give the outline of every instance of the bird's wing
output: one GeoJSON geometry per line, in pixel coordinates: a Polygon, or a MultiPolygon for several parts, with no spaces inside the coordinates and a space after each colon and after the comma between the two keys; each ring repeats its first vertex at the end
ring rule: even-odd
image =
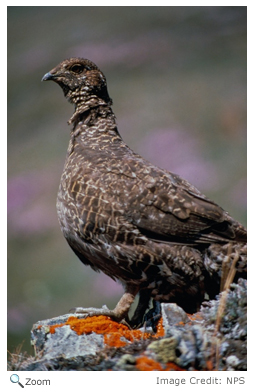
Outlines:
{"type": "Polygon", "coordinates": [[[173,174],[149,165],[142,165],[142,172],[138,169],[139,164],[137,161],[137,177],[138,181],[137,188],[130,197],[129,219],[135,225],[148,237],[156,241],[167,242],[192,243],[210,243],[220,241],[236,240],[237,223],[219,206],[207,198],[189,183],[178,176],[173,174]]]}

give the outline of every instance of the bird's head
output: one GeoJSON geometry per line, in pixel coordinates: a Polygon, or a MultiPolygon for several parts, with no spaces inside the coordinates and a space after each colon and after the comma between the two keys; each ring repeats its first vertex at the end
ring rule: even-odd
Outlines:
{"type": "Polygon", "coordinates": [[[83,102],[89,101],[92,97],[97,97],[109,105],[113,102],[112,101],[108,94],[107,87],[106,78],[97,66],[89,60],[81,58],[71,58],[62,62],[43,76],[42,81],[46,81],[51,80],[59,84],[68,100],[76,106],[80,105],[83,102]]]}

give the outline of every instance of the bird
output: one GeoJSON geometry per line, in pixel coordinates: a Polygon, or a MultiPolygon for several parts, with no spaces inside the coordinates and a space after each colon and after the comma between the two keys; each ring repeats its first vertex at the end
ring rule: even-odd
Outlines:
{"type": "Polygon", "coordinates": [[[100,271],[122,284],[124,292],[114,309],[110,309],[105,305],[101,308],[91,307],[87,308],[79,307],[73,309],[75,313],[91,316],[105,315],[119,322],[126,321],[133,327],[141,324],[151,303],[173,302],[189,313],[197,311],[205,298],[214,298],[220,291],[225,269],[230,270],[234,260],[235,275],[234,280],[246,278],[247,266],[247,232],[244,226],[235,220],[217,204],[208,198],[186,180],[175,174],[155,166],[129,148],[120,136],[112,106],[113,102],[108,93],[106,78],[98,66],[88,59],[73,57],[63,61],[43,76],[42,81],[53,81],[59,85],[68,101],[74,105],[74,112],[68,123],[71,127],[69,144],[57,198],[57,213],[62,232],[69,245],[79,259],[95,271],[100,271]],[[139,299],[132,317],[127,316],[137,295],[139,299]]]}

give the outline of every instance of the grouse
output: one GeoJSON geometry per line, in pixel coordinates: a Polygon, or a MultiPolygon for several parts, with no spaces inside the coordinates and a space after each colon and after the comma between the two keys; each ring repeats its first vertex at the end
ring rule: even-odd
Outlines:
{"type": "Polygon", "coordinates": [[[110,310],[104,305],[101,309],[93,308],[75,308],[75,312],[87,315],[107,315],[118,321],[128,320],[128,312],[138,293],[139,301],[131,321],[131,326],[141,322],[151,300],[161,302],[175,302],[187,312],[193,312],[197,310],[207,294],[211,298],[219,293],[225,265],[229,268],[234,259],[236,270],[235,280],[246,277],[246,229],[219,206],[210,200],[191,184],[177,175],[156,167],[130,149],[121,138],[111,106],[113,100],[109,97],[105,75],[93,62],[82,58],[70,58],[60,63],[43,77],[43,81],[51,80],[59,84],[69,102],[75,105],[75,111],[68,123],[72,126],[68,149],[57,198],[57,213],[62,232],[69,245],[81,261],[96,271],[101,271],[124,286],[125,292],[114,309],[110,310]]]}

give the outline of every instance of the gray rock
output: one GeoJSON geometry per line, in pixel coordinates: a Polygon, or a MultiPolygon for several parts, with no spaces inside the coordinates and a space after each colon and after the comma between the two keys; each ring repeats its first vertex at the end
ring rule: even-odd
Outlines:
{"type": "Polygon", "coordinates": [[[235,355],[230,355],[226,360],[227,370],[236,370],[237,366],[239,365],[240,361],[235,355]]]}
{"type": "Polygon", "coordinates": [[[183,309],[176,304],[174,303],[162,303],[161,306],[163,321],[163,326],[165,330],[166,336],[167,334],[168,336],[170,327],[174,325],[185,324],[190,321],[187,315],[183,309]]]}

